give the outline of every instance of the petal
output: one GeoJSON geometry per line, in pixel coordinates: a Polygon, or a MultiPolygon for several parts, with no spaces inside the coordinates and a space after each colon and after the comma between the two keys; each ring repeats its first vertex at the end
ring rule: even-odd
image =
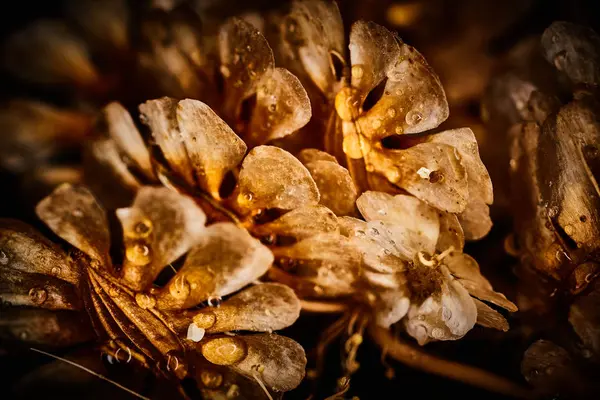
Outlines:
{"type": "Polygon", "coordinates": [[[194,174],[184,141],[179,129],[176,113],[177,100],[167,97],[147,101],[139,106],[140,116],[141,121],[149,127],[155,141],[161,150],[163,155],[171,168],[190,186],[195,186],[194,174]]]}
{"type": "Polygon", "coordinates": [[[30,226],[20,221],[5,219],[0,219],[0,268],[7,268],[28,273],[42,274],[49,277],[54,277],[78,286],[80,280],[78,267],[69,261],[65,252],[51,242],[30,226]]]}
{"type": "Polygon", "coordinates": [[[64,24],[58,21],[48,20],[40,20],[13,34],[6,42],[4,48],[4,64],[9,71],[20,78],[32,82],[44,84],[73,84],[79,86],[92,86],[98,83],[99,76],[92,63],[85,43],[80,39],[64,24]]]}
{"type": "Polygon", "coordinates": [[[289,210],[318,203],[319,199],[319,193],[317,187],[308,170],[294,157],[289,153],[279,148],[271,146],[260,146],[252,149],[243,161],[239,175],[238,187],[240,192],[237,200],[241,208],[253,210],[275,208],[289,210]]]}
{"type": "Polygon", "coordinates": [[[95,337],[86,320],[88,318],[79,312],[35,309],[14,309],[12,310],[3,310],[0,322],[0,337],[7,340],[17,340],[28,343],[37,344],[59,348],[86,342],[91,340],[95,337]]]}
{"type": "Polygon", "coordinates": [[[477,324],[484,327],[496,329],[505,332],[509,330],[509,325],[506,319],[499,313],[484,303],[473,297],[473,301],[474,301],[477,308],[477,324]]]}
{"type": "Polygon", "coordinates": [[[219,307],[207,307],[201,310],[194,318],[194,323],[209,333],[214,333],[241,330],[260,332],[268,332],[285,328],[291,325],[298,319],[300,312],[300,302],[293,290],[284,285],[273,283],[265,283],[251,286],[223,302],[219,307]]]}
{"type": "Polygon", "coordinates": [[[273,255],[268,249],[246,231],[231,223],[217,223],[208,227],[202,237],[202,241],[190,251],[183,266],[164,288],[157,293],[157,307],[164,309],[179,309],[188,308],[208,299],[212,296],[221,297],[235,292],[261,276],[268,270],[273,261],[273,255]]]}
{"type": "Polygon", "coordinates": [[[332,210],[336,215],[341,216],[355,213],[355,202],[358,194],[354,182],[347,169],[341,166],[337,162],[325,161],[316,161],[305,164],[316,184],[320,194],[320,203],[332,210]]]}
{"type": "MultiPolygon", "coordinates": [[[[102,185],[99,180],[106,177],[107,172],[110,177],[116,180],[126,188],[134,192],[140,188],[141,184],[137,178],[130,171],[127,164],[123,161],[116,143],[110,139],[100,139],[94,141],[90,146],[90,155],[92,159],[100,165],[86,165],[86,178],[92,181],[90,185],[94,192],[103,192],[102,185]],[[95,168],[102,168],[104,173],[95,180],[95,168]]],[[[109,190],[104,189],[106,191],[114,191],[114,182],[111,182],[109,190]]],[[[107,193],[109,196],[111,193],[107,193]]]]}
{"type": "Polygon", "coordinates": [[[392,273],[404,270],[406,261],[411,261],[422,248],[420,238],[416,235],[400,226],[391,225],[381,221],[372,221],[365,224],[364,228],[354,230],[351,234],[350,241],[354,247],[361,252],[363,261],[365,266],[376,272],[385,273],[392,273]]]}
{"type": "Polygon", "coordinates": [[[340,228],[340,232],[343,236],[350,237],[357,236],[359,230],[360,231],[366,232],[367,227],[367,223],[365,221],[352,217],[345,216],[343,217],[338,217],[338,223],[340,228]]]}
{"type": "Polygon", "coordinates": [[[143,140],[128,111],[120,104],[116,102],[112,102],[104,108],[104,114],[108,128],[108,132],[110,136],[122,152],[133,161],[136,165],[148,178],[152,179],[154,174],[150,159],[150,155],[143,140]]]}
{"type": "Polygon", "coordinates": [[[402,291],[386,291],[378,295],[375,307],[375,320],[376,324],[382,327],[387,328],[402,319],[408,312],[410,304],[409,298],[403,295],[402,291]]]}
{"type": "Polygon", "coordinates": [[[430,205],[441,210],[456,213],[462,212],[465,208],[468,200],[468,185],[466,169],[462,166],[458,153],[455,148],[444,144],[428,143],[421,143],[404,150],[390,150],[372,151],[366,155],[367,169],[371,168],[376,172],[386,177],[389,181],[430,205]]]}
{"type": "Polygon", "coordinates": [[[76,288],[70,284],[53,277],[35,273],[28,273],[15,270],[0,268],[0,297],[4,302],[8,302],[14,306],[24,306],[44,308],[54,310],[76,310],[81,308],[81,303],[76,288]]]}
{"type": "Polygon", "coordinates": [[[93,196],[85,187],[63,184],[57,188],[48,196],[39,202],[36,208],[36,214],[54,233],[75,247],[94,259],[99,261],[107,268],[111,268],[112,263],[109,256],[110,242],[110,236],[106,213],[93,196]]]}
{"type": "Polygon", "coordinates": [[[390,225],[401,225],[405,230],[412,231],[422,238],[423,246],[422,251],[427,251],[431,253],[435,247],[439,237],[440,229],[439,217],[435,210],[415,197],[404,195],[399,195],[393,196],[386,193],[367,191],[362,194],[356,201],[357,206],[366,221],[373,221],[377,220],[386,222],[390,225]]]}
{"type": "Polygon", "coordinates": [[[571,305],[569,311],[569,322],[587,349],[591,350],[596,356],[600,355],[600,316],[599,309],[600,301],[600,279],[595,279],[590,290],[578,296],[571,305]]]}
{"type": "Polygon", "coordinates": [[[463,250],[465,242],[465,236],[461,225],[456,215],[442,211],[438,213],[440,224],[440,234],[437,242],[436,249],[440,253],[452,247],[459,252],[463,250]]]}
{"type": "Polygon", "coordinates": [[[287,213],[274,221],[260,225],[255,226],[252,230],[253,234],[258,235],[267,236],[273,234],[288,237],[292,237],[299,240],[321,233],[339,233],[339,227],[335,214],[325,206],[319,205],[298,208],[287,213]]]}
{"type": "Polygon", "coordinates": [[[127,285],[137,291],[145,290],[155,279],[164,267],[173,262],[202,240],[205,230],[206,216],[200,207],[189,197],[175,192],[170,189],[145,186],[139,190],[131,207],[118,209],[116,213],[122,225],[125,250],[125,256],[122,269],[122,278],[127,285]]]}
{"type": "Polygon", "coordinates": [[[221,67],[221,73],[224,79],[225,98],[223,108],[226,119],[231,123],[235,122],[239,116],[243,100],[256,92],[258,84],[263,78],[266,73],[274,67],[274,60],[272,51],[263,35],[251,24],[239,18],[235,17],[230,19],[220,28],[218,42],[221,67]]]}
{"type": "Polygon", "coordinates": [[[305,165],[312,162],[319,161],[329,161],[337,163],[336,158],[328,153],[317,149],[310,148],[301,150],[296,157],[305,165]]]}
{"type": "Polygon", "coordinates": [[[255,144],[263,144],[273,140],[285,137],[297,131],[308,123],[312,114],[311,107],[308,95],[298,79],[286,69],[280,68],[275,68],[267,71],[261,80],[256,93],[256,105],[252,113],[248,133],[244,138],[249,142],[255,144]]]}
{"type": "Polygon", "coordinates": [[[458,220],[464,233],[465,239],[473,241],[478,240],[486,236],[491,229],[493,224],[490,215],[489,206],[479,199],[473,201],[469,201],[464,212],[458,214],[458,220]]]}
{"type": "Polygon", "coordinates": [[[211,193],[213,197],[219,198],[219,189],[226,173],[239,165],[247,149],[245,144],[229,127],[226,123],[222,120],[205,104],[196,100],[187,99],[179,102],[177,108],[177,119],[182,138],[198,181],[201,187],[211,193]]]}
{"type": "Polygon", "coordinates": [[[107,0],[100,2],[89,0],[68,1],[67,5],[67,11],[69,16],[84,33],[93,41],[98,42],[108,47],[123,50],[128,48],[129,30],[128,22],[130,16],[126,0],[107,0]]]}
{"type": "Polygon", "coordinates": [[[464,280],[460,279],[459,282],[472,296],[484,301],[488,302],[503,308],[511,312],[515,312],[519,310],[516,305],[510,301],[502,294],[482,287],[472,281],[468,280],[464,280]]]}
{"type": "Polygon", "coordinates": [[[327,296],[335,296],[349,294],[354,291],[354,285],[359,274],[361,266],[361,254],[346,237],[331,233],[314,235],[288,247],[274,249],[275,255],[281,260],[288,260],[292,267],[292,273],[317,285],[316,293],[327,296]]]}

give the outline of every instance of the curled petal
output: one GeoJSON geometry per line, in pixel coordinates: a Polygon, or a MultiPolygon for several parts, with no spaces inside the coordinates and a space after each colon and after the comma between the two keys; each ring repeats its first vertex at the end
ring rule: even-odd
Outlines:
{"type": "Polygon", "coordinates": [[[148,178],[152,179],[154,175],[150,159],[150,155],[143,140],[128,111],[120,104],[116,102],[112,102],[104,108],[104,113],[108,128],[108,133],[121,151],[134,162],[137,166],[148,178]]]}
{"type": "Polygon", "coordinates": [[[358,194],[354,182],[347,169],[341,166],[337,162],[325,161],[316,161],[305,164],[316,184],[320,194],[320,203],[332,210],[336,215],[340,216],[354,214],[355,206],[355,202],[358,194]]]}
{"type": "Polygon", "coordinates": [[[7,340],[17,340],[34,344],[38,344],[60,348],[86,342],[93,339],[94,335],[88,324],[84,315],[78,312],[62,310],[63,311],[35,309],[15,309],[11,310],[4,310],[0,322],[0,337],[7,340]]]}
{"type": "Polygon", "coordinates": [[[421,143],[404,150],[391,150],[371,151],[366,157],[367,168],[384,176],[392,183],[434,207],[441,210],[456,213],[462,212],[466,207],[468,199],[468,183],[466,171],[455,148],[444,144],[430,143],[421,143]]]}
{"type": "Polygon", "coordinates": [[[505,332],[509,330],[509,325],[506,319],[499,313],[484,303],[473,297],[477,310],[477,324],[484,327],[496,329],[505,332]]]}
{"type": "Polygon", "coordinates": [[[436,249],[440,253],[452,247],[459,252],[463,250],[465,242],[465,235],[459,220],[455,214],[444,212],[439,212],[440,234],[437,242],[436,249]]]}
{"type": "Polygon", "coordinates": [[[127,285],[138,291],[143,290],[151,284],[165,266],[173,262],[200,241],[205,229],[206,216],[202,210],[191,198],[173,191],[167,188],[158,188],[145,186],[139,190],[131,207],[118,209],[116,213],[123,228],[125,251],[125,258],[122,269],[122,276],[127,285]]]}
{"type": "Polygon", "coordinates": [[[219,198],[219,189],[226,173],[239,165],[247,149],[245,144],[229,127],[226,123],[222,120],[205,104],[196,100],[187,99],[179,102],[177,108],[177,120],[183,142],[199,183],[201,187],[211,193],[213,197],[219,198]]]}
{"type": "Polygon", "coordinates": [[[26,306],[43,308],[55,310],[63,309],[68,310],[75,310],[80,309],[81,305],[76,288],[70,284],[53,277],[39,274],[29,273],[1,268],[0,281],[0,297],[4,301],[16,306],[26,306]]]}
{"type": "Polygon", "coordinates": [[[266,73],[274,67],[274,60],[272,51],[263,35],[253,26],[242,19],[235,17],[227,21],[221,28],[219,34],[219,53],[221,64],[221,73],[224,79],[225,100],[224,111],[227,121],[234,122],[238,118],[243,100],[256,92],[258,84],[263,78],[266,73]]]}
{"type": "Polygon", "coordinates": [[[251,143],[261,144],[290,135],[308,123],[312,114],[311,107],[308,95],[298,79],[286,69],[280,68],[275,68],[266,72],[257,89],[256,96],[256,105],[250,121],[249,132],[244,138],[251,143]]]}
{"type": "Polygon", "coordinates": [[[273,261],[273,255],[268,249],[246,231],[231,223],[218,223],[207,227],[200,243],[190,251],[183,266],[162,290],[157,293],[158,307],[164,309],[177,309],[188,308],[208,299],[212,296],[221,297],[235,292],[261,276],[268,270],[273,261]]]}
{"type": "Polygon", "coordinates": [[[225,301],[218,307],[207,307],[201,310],[194,318],[194,323],[208,332],[223,332],[241,330],[260,332],[268,332],[285,328],[291,325],[298,319],[300,312],[300,303],[293,290],[284,285],[273,283],[265,283],[252,286],[225,301]],[[209,322],[213,325],[208,326],[209,322]]]}
{"type": "Polygon", "coordinates": [[[256,226],[253,230],[253,234],[264,235],[269,235],[274,234],[288,237],[292,237],[299,240],[321,233],[339,233],[339,228],[337,219],[334,213],[326,207],[321,205],[316,205],[298,208],[287,213],[274,221],[264,224],[256,226]]]}
{"type": "Polygon", "coordinates": [[[72,84],[89,87],[98,83],[99,76],[92,63],[85,43],[80,39],[64,24],[58,21],[50,20],[39,21],[12,35],[5,44],[4,51],[5,65],[11,73],[25,80],[45,84],[72,84]]]}
{"type": "Polygon", "coordinates": [[[490,215],[489,206],[479,199],[476,199],[468,203],[464,211],[457,216],[464,234],[464,238],[468,240],[478,240],[486,236],[491,229],[493,224],[490,215]]]}
{"type": "Polygon", "coordinates": [[[275,208],[287,210],[318,203],[319,199],[319,193],[317,187],[308,170],[294,157],[289,153],[279,148],[271,146],[259,146],[252,150],[243,161],[239,175],[238,188],[239,188],[238,203],[241,208],[253,210],[275,208]]]}
{"type": "Polygon", "coordinates": [[[332,162],[337,163],[336,158],[328,153],[317,149],[310,148],[301,150],[296,157],[305,165],[312,162],[321,161],[328,161],[332,162]]]}
{"type": "Polygon", "coordinates": [[[27,273],[41,274],[50,277],[54,277],[77,286],[79,284],[80,276],[77,266],[69,261],[66,254],[57,246],[43,236],[32,227],[20,221],[5,219],[0,219],[0,268],[6,268],[27,273]]]}
{"type": "Polygon", "coordinates": [[[289,247],[274,249],[276,256],[288,260],[291,264],[295,275],[303,277],[317,285],[316,293],[327,296],[333,296],[349,294],[353,292],[355,282],[360,273],[361,267],[361,255],[348,238],[334,233],[327,233],[309,237],[289,247]]]}
{"type": "Polygon", "coordinates": [[[36,208],[37,215],[53,232],[66,241],[89,256],[101,262],[105,268],[111,268],[111,262],[109,254],[110,244],[110,235],[105,212],[93,196],[85,187],[68,184],[63,184],[57,188],[48,196],[39,202],[36,208]]]}

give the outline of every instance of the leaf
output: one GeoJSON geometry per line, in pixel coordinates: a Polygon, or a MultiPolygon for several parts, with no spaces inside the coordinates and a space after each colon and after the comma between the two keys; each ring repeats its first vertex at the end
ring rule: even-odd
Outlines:
{"type": "Polygon", "coordinates": [[[38,203],[36,207],[36,214],[54,233],[75,247],[94,259],[99,261],[103,268],[113,269],[109,254],[110,244],[110,236],[107,218],[105,212],[93,196],[85,187],[68,184],[62,184],[49,195],[38,203]]]}
{"type": "Polygon", "coordinates": [[[351,215],[355,213],[355,202],[358,195],[354,182],[347,169],[334,162],[328,161],[314,161],[309,163],[305,164],[316,184],[320,194],[320,203],[332,210],[337,216],[351,215]]]}
{"type": "Polygon", "coordinates": [[[116,213],[121,223],[123,230],[123,240],[125,248],[125,257],[121,271],[123,282],[136,291],[140,291],[148,288],[165,266],[175,261],[192,247],[201,241],[205,231],[206,216],[200,207],[189,197],[175,192],[170,189],[145,186],[139,190],[131,207],[118,209],[116,213]]]}
{"type": "Polygon", "coordinates": [[[223,302],[219,307],[204,307],[194,318],[194,323],[209,333],[215,333],[240,330],[260,332],[269,332],[282,329],[291,325],[298,319],[300,312],[300,303],[293,290],[284,285],[273,283],[265,283],[251,286],[223,302]]]}
{"type": "Polygon", "coordinates": [[[288,210],[319,203],[319,193],[317,187],[308,170],[294,157],[289,153],[279,148],[271,146],[260,146],[251,150],[242,163],[238,184],[239,194],[237,199],[239,206],[243,209],[255,210],[275,208],[288,210]]]}
{"type": "Polygon", "coordinates": [[[128,111],[120,104],[116,102],[112,102],[104,108],[104,114],[107,123],[109,136],[113,139],[118,149],[134,162],[139,169],[150,179],[154,178],[154,174],[150,159],[150,155],[143,140],[128,111]]]}
{"type": "Polygon", "coordinates": [[[273,234],[291,237],[300,240],[321,233],[339,233],[339,228],[337,219],[334,213],[326,207],[321,205],[312,205],[304,207],[297,208],[285,214],[281,217],[271,222],[253,227],[252,232],[256,235],[268,236],[273,234]]]}
{"type": "Polygon", "coordinates": [[[267,248],[245,230],[231,223],[218,223],[207,227],[202,237],[202,241],[190,251],[183,266],[164,288],[157,292],[157,307],[164,309],[182,309],[194,306],[212,297],[221,297],[233,293],[257,279],[267,271],[273,262],[273,255],[267,248]]]}
{"type": "Polygon", "coordinates": [[[182,138],[197,179],[201,187],[211,193],[213,197],[219,198],[219,189],[226,173],[239,165],[245,153],[247,148],[243,141],[232,131],[226,123],[222,120],[205,104],[196,100],[187,99],[179,102],[177,108],[177,120],[182,138]]]}

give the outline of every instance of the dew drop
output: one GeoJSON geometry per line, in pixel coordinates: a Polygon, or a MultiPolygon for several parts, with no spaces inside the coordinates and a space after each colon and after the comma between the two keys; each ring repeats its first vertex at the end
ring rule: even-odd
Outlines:
{"type": "Polygon", "coordinates": [[[142,243],[137,243],[132,246],[127,246],[126,253],[126,258],[132,263],[138,265],[146,265],[151,261],[150,248],[146,245],[142,243]]]}
{"type": "Polygon", "coordinates": [[[386,114],[387,112],[388,117],[390,118],[394,118],[396,115],[396,110],[393,108],[388,108],[386,114]]]}
{"type": "Polygon", "coordinates": [[[57,266],[56,266],[51,269],[51,273],[56,276],[60,274],[61,272],[61,268],[57,266]]]}
{"type": "Polygon", "coordinates": [[[27,340],[29,336],[28,332],[24,331],[22,331],[21,333],[20,331],[19,338],[22,340],[27,340]]]}
{"type": "Polygon", "coordinates": [[[442,329],[438,328],[434,328],[431,333],[431,336],[435,339],[440,339],[444,337],[444,332],[442,329]]]}
{"type": "Polygon", "coordinates": [[[215,389],[219,388],[222,384],[223,378],[222,374],[217,371],[207,370],[202,370],[200,373],[200,380],[204,386],[210,389],[215,389]]]}
{"type": "Polygon", "coordinates": [[[382,125],[382,123],[380,119],[378,118],[376,119],[374,119],[372,123],[372,128],[375,129],[379,129],[382,125]]]}
{"type": "Polygon", "coordinates": [[[449,308],[445,307],[443,307],[442,310],[442,317],[444,321],[447,321],[451,319],[452,317],[452,312],[449,308]]]}
{"type": "Polygon", "coordinates": [[[373,235],[379,235],[379,233],[380,233],[378,229],[374,228],[370,228],[370,233],[373,235]]]}
{"type": "Polygon", "coordinates": [[[72,215],[75,217],[79,218],[83,216],[83,211],[81,209],[77,208],[76,208],[72,211],[72,215]]]}
{"type": "Polygon", "coordinates": [[[152,224],[150,220],[145,220],[138,222],[134,227],[134,233],[139,237],[147,237],[150,233],[152,230],[152,224]]]}
{"type": "Polygon", "coordinates": [[[403,134],[404,130],[402,126],[399,125],[395,127],[395,133],[399,135],[402,134],[403,134]]]}
{"type": "Polygon", "coordinates": [[[360,65],[353,65],[351,69],[351,74],[353,78],[357,78],[358,79],[362,78],[364,71],[363,67],[360,65]]]}
{"type": "Polygon", "coordinates": [[[379,215],[383,215],[383,216],[387,215],[386,211],[383,209],[379,209],[378,212],[379,215]]]}
{"type": "Polygon", "coordinates": [[[228,399],[232,399],[237,398],[240,394],[239,386],[235,384],[232,384],[229,388],[226,394],[226,396],[228,399]]]}
{"type": "Polygon", "coordinates": [[[7,265],[9,261],[9,258],[6,252],[4,251],[0,251],[0,264],[3,265],[7,265]]]}
{"type": "Polygon", "coordinates": [[[417,124],[422,121],[423,117],[421,113],[415,110],[410,110],[406,115],[405,119],[406,123],[410,126],[413,126],[417,124]]]}
{"type": "Polygon", "coordinates": [[[213,297],[209,297],[207,301],[207,305],[210,307],[220,307],[222,300],[223,299],[219,296],[211,296],[213,297]]]}
{"type": "Polygon", "coordinates": [[[277,109],[277,105],[275,103],[271,103],[268,107],[270,112],[275,113],[277,109]]]}
{"type": "Polygon", "coordinates": [[[425,167],[421,167],[417,172],[417,173],[420,177],[424,179],[428,179],[432,171],[425,167]]]}
{"type": "Polygon", "coordinates": [[[253,193],[251,192],[245,192],[243,196],[245,200],[249,202],[253,200],[253,193]]]}
{"type": "Polygon", "coordinates": [[[137,293],[135,296],[136,303],[142,308],[145,309],[153,308],[154,307],[156,303],[156,299],[151,295],[143,293],[137,293]]]}
{"type": "Polygon", "coordinates": [[[594,274],[590,274],[592,273],[588,274],[587,274],[584,279],[586,283],[590,283],[593,280],[594,274]]]}
{"type": "Polygon", "coordinates": [[[392,254],[391,253],[390,250],[386,249],[384,249],[384,254],[388,256],[392,254]]]}
{"type": "Polygon", "coordinates": [[[572,226],[570,225],[566,225],[564,228],[565,233],[568,235],[572,235],[574,232],[574,230],[572,226]]]}
{"type": "Polygon", "coordinates": [[[42,288],[31,288],[29,292],[29,296],[30,298],[35,304],[40,305],[44,303],[47,299],[48,298],[48,294],[46,290],[42,288]]]}

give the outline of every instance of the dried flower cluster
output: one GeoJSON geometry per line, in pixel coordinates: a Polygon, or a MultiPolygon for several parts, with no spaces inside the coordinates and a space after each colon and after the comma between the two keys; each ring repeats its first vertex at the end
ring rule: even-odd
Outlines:
{"type": "MultiPolygon", "coordinates": [[[[133,114],[115,100],[104,107],[82,165],[77,165],[90,189],[64,183],[36,205],[37,216],[65,243],[55,244],[25,224],[11,220],[2,221],[0,264],[3,301],[27,308],[27,313],[3,316],[3,334],[29,342],[75,344],[89,337],[78,317],[87,314],[106,352],[116,359],[123,355],[175,381],[192,375],[206,398],[259,398],[294,389],[305,376],[305,351],[293,340],[270,333],[294,324],[303,305],[308,311],[343,312],[343,317],[331,328],[329,341],[347,328],[344,374],[346,378],[358,368],[356,353],[367,327],[381,347],[401,346],[397,332],[402,329],[422,346],[430,341],[460,339],[476,325],[508,331],[507,319],[487,303],[515,312],[518,307],[491,287],[473,258],[463,253],[465,241],[483,238],[491,228],[489,205],[493,200],[491,179],[481,160],[475,136],[468,127],[432,133],[448,116],[449,109],[441,82],[422,56],[390,31],[374,23],[359,21],[352,25],[346,54],[341,16],[334,1],[297,0],[286,10],[229,19],[215,27],[208,20],[200,30],[185,8],[149,13],[141,24],[141,46],[134,59],[142,74],[156,77],[160,97],[143,102],[133,114]],[[120,243],[111,242],[110,217],[114,208],[123,237],[120,243]]],[[[19,66],[23,42],[39,45],[49,56],[15,73],[41,83],[70,83],[95,93],[105,82],[90,61],[81,41],[57,26],[40,24],[12,38],[9,45],[12,67],[19,66]]],[[[91,116],[15,102],[6,112],[17,135],[6,140],[18,150],[44,137],[33,158],[52,153],[55,139],[71,132],[76,144],[92,129],[91,116]],[[49,120],[57,122],[50,128],[27,135],[16,111],[29,114],[34,128],[49,120]]],[[[78,21],[93,10],[94,19],[84,31],[110,48],[128,49],[128,12],[122,1],[115,0],[98,7],[86,1],[76,13],[78,21]],[[106,36],[96,37],[104,25],[109,26],[106,36]]],[[[519,390],[499,378],[475,371],[472,378],[430,366],[430,358],[420,368],[512,394],[519,390]]],[[[12,166],[28,165],[30,161],[16,153],[12,166]]]]}

